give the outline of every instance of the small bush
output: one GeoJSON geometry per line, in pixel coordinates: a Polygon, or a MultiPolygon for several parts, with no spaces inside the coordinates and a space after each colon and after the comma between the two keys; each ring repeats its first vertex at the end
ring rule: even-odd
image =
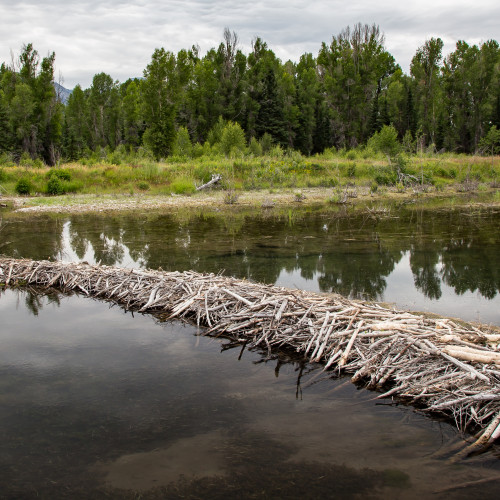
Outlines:
{"type": "Polygon", "coordinates": [[[269,153],[271,149],[273,144],[273,140],[271,135],[267,132],[263,134],[263,135],[259,141],[262,149],[262,153],[265,154],[269,153]]]}
{"type": "Polygon", "coordinates": [[[15,186],[15,191],[20,195],[29,195],[31,192],[33,188],[31,183],[28,179],[24,178],[20,178],[22,179],[19,179],[15,186]]]}
{"type": "Polygon", "coordinates": [[[193,181],[189,179],[184,178],[180,178],[172,182],[170,186],[172,192],[176,194],[190,194],[195,191],[195,187],[193,181]]]}
{"type": "Polygon", "coordinates": [[[220,142],[221,150],[226,156],[236,157],[244,151],[246,146],[246,142],[244,132],[239,123],[229,122],[223,129],[220,142]]]}
{"type": "Polygon", "coordinates": [[[65,191],[61,181],[58,177],[54,176],[52,176],[47,183],[46,192],[51,195],[59,195],[64,194],[65,191]]]}
{"type": "Polygon", "coordinates": [[[54,176],[60,179],[60,180],[69,181],[71,180],[71,173],[69,169],[50,169],[48,173],[47,172],[47,176],[49,179],[54,176]]]}
{"type": "Polygon", "coordinates": [[[262,156],[263,152],[263,150],[262,145],[254,138],[256,137],[252,137],[249,144],[249,152],[255,157],[262,156]]]}
{"type": "Polygon", "coordinates": [[[174,154],[178,156],[190,158],[192,155],[193,149],[190,138],[189,133],[186,127],[180,127],[177,132],[174,143],[174,154]]]}
{"type": "Polygon", "coordinates": [[[192,155],[194,158],[198,158],[202,157],[204,153],[204,149],[202,145],[198,142],[193,146],[192,151],[192,155]]]}
{"type": "Polygon", "coordinates": [[[3,152],[5,153],[0,154],[0,165],[12,167],[13,166],[15,166],[15,163],[12,158],[12,155],[9,153],[3,152]]]}
{"type": "Polygon", "coordinates": [[[385,185],[387,186],[394,185],[396,181],[396,175],[391,173],[380,173],[375,176],[375,182],[379,185],[385,185]]]}
{"type": "Polygon", "coordinates": [[[150,189],[150,185],[146,182],[144,181],[142,181],[138,183],[138,189],[143,190],[141,191],[146,191],[150,189]]]}
{"type": "Polygon", "coordinates": [[[19,165],[25,167],[33,167],[35,166],[35,162],[27,152],[23,152],[19,160],[19,165]]]}
{"type": "Polygon", "coordinates": [[[224,203],[229,205],[236,204],[238,199],[238,195],[232,190],[231,189],[227,191],[226,192],[224,196],[224,203]]]}
{"type": "Polygon", "coordinates": [[[284,154],[284,152],[281,146],[279,145],[277,145],[273,147],[272,148],[269,152],[269,156],[277,158],[282,158],[284,154]]]}

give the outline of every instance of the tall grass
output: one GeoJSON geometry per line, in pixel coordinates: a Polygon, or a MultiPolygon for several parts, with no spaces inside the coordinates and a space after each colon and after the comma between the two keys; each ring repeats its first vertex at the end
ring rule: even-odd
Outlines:
{"type": "Polygon", "coordinates": [[[224,188],[249,190],[258,189],[354,186],[364,186],[373,190],[373,185],[396,186],[400,182],[397,165],[403,166],[404,173],[429,186],[436,186],[441,190],[472,181],[487,187],[500,183],[500,157],[485,157],[447,154],[439,155],[428,154],[405,157],[390,164],[383,155],[374,154],[365,149],[347,151],[330,149],[319,155],[305,157],[297,152],[287,152],[273,147],[266,156],[241,155],[236,158],[229,158],[211,151],[194,159],[176,157],[160,163],[140,152],[135,154],[118,150],[113,153],[97,152],[82,161],[70,163],[51,168],[23,157],[21,163],[16,165],[8,155],[0,155],[0,184],[4,193],[15,194],[17,185],[21,179],[30,184],[30,194],[57,194],[61,192],[94,193],[114,193],[140,191],[147,191],[151,193],[194,193],[195,186],[207,182],[213,174],[222,174],[224,188]],[[52,179],[52,189],[48,185],[52,179]]]}

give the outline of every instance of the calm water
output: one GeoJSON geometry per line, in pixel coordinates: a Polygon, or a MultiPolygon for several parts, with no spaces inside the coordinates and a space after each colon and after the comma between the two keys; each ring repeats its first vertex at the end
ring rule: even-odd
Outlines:
{"type": "MultiPolygon", "coordinates": [[[[500,446],[458,465],[449,465],[445,451],[462,439],[450,424],[419,415],[411,408],[374,400],[376,393],[357,388],[347,379],[336,379],[316,366],[279,352],[272,356],[199,335],[194,327],[178,323],[159,323],[149,316],[131,315],[106,303],[80,297],[7,290],[0,293],[0,498],[320,498],[473,498],[500,498],[500,446]],[[488,480],[462,489],[449,489],[461,483],[488,480]]],[[[17,257],[83,260],[111,265],[216,272],[292,287],[393,302],[402,307],[500,324],[500,211],[490,209],[439,211],[393,206],[388,217],[318,211],[309,207],[285,212],[260,211],[153,213],[148,214],[14,217],[0,215],[0,252],[17,257]]]]}
{"type": "Polygon", "coordinates": [[[376,217],[360,214],[347,217],[335,211],[324,212],[308,208],[280,212],[272,211],[245,212],[237,209],[228,213],[194,211],[177,213],[130,215],[91,215],[63,217],[6,218],[0,236],[4,243],[0,252],[19,257],[60,259],[67,261],[83,260],[118,266],[161,268],[165,270],[192,270],[227,274],[280,285],[324,292],[337,292],[350,297],[386,301],[407,309],[427,311],[500,325],[500,209],[432,210],[392,206],[389,217],[376,217]]]}
{"type": "Polygon", "coordinates": [[[8,290],[0,293],[0,498],[164,498],[429,498],[495,498],[500,494],[499,479],[461,489],[434,493],[464,482],[500,476],[500,446],[462,465],[451,465],[435,454],[459,438],[451,426],[416,414],[411,408],[373,401],[374,393],[356,388],[348,379],[325,378],[319,367],[279,354],[269,359],[263,354],[197,335],[196,328],[178,323],[158,323],[151,316],[132,315],[108,304],[76,296],[38,295],[25,291],[8,290]]]}

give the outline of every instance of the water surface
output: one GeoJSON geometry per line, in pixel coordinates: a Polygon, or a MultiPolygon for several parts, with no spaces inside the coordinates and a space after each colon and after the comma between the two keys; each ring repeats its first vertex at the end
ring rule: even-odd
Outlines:
{"type": "Polygon", "coordinates": [[[435,455],[461,438],[451,425],[419,415],[411,408],[373,400],[375,393],[356,388],[348,379],[336,379],[321,372],[322,368],[280,352],[272,356],[198,335],[195,327],[177,322],[161,324],[149,316],[127,314],[109,304],[81,297],[57,294],[41,295],[25,291],[6,290],[0,293],[0,498],[263,498],[429,498],[498,498],[500,467],[500,450],[497,445],[485,454],[456,466],[435,455]],[[489,481],[456,490],[451,488],[461,483],[485,479],[489,481]]]}
{"type": "Polygon", "coordinates": [[[0,251],[8,255],[38,259],[46,258],[134,267],[143,267],[219,273],[270,283],[321,292],[335,292],[352,298],[385,301],[407,309],[429,311],[448,316],[500,325],[500,209],[473,208],[441,210],[391,205],[386,213],[351,213],[307,207],[281,210],[192,211],[123,215],[44,216],[12,218],[5,223],[1,235],[5,242],[0,251]]]}

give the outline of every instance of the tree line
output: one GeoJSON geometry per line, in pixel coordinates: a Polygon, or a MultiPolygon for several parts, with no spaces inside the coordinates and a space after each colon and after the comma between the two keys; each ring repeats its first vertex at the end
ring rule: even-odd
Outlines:
{"type": "Polygon", "coordinates": [[[53,166],[59,159],[76,160],[99,150],[114,151],[118,146],[131,151],[142,148],[158,159],[174,154],[189,156],[197,144],[197,151],[206,151],[223,142],[223,133],[230,137],[229,146],[244,143],[256,154],[272,144],[299,151],[305,155],[323,152],[327,148],[357,148],[388,124],[393,127],[400,141],[409,146],[464,153],[476,153],[482,139],[492,130],[500,129],[500,47],[493,39],[474,46],[460,40],[453,52],[443,58],[441,38],[431,38],[418,48],[411,62],[409,75],[405,74],[385,47],[384,37],[377,25],[357,25],[345,29],[328,43],[323,42],[316,56],[305,52],[297,62],[282,62],[261,38],[254,39],[249,55],[239,48],[237,34],[225,28],[221,44],[202,55],[197,45],[174,53],[161,48],[155,50],[141,77],[120,83],[105,73],[96,74],[89,89],[75,86],[66,104],[62,103],[54,86],[55,53],[41,59],[32,44],[24,45],[18,60],[0,65],[0,151],[18,158],[24,153],[53,166]]]}

